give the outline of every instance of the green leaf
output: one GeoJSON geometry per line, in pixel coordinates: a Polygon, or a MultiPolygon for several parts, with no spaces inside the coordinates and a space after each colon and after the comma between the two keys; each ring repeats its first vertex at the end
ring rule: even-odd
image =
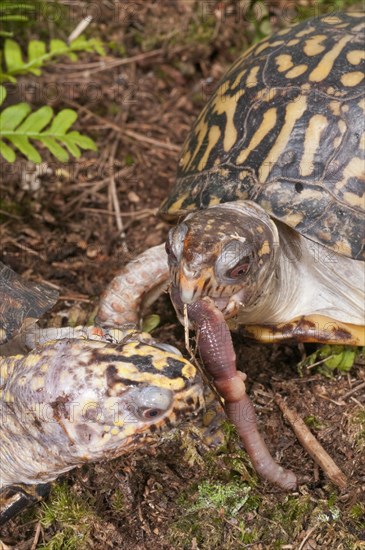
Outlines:
{"type": "Polygon", "coordinates": [[[0,69],[0,82],[5,82],[7,81],[12,83],[16,83],[16,79],[13,77],[7,74],[2,73],[0,69]]]}
{"type": "Polygon", "coordinates": [[[28,45],[28,55],[29,61],[33,61],[38,59],[39,58],[40,58],[46,54],[46,44],[43,42],[39,40],[31,40],[28,45]]]}
{"type": "MultiPolygon", "coordinates": [[[[9,107],[0,112],[0,127],[2,140],[0,142],[0,154],[9,162],[14,162],[16,156],[14,150],[3,140],[7,140],[29,160],[35,163],[40,163],[42,159],[39,153],[29,140],[41,142],[50,152],[54,156],[63,163],[69,159],[69,153],[77,159],[81,154],[80,149],[96,150],[96,145],[92,139],[85,136],[76,131],[68,131],[77,118],[77,113],[70,109],[64,109],[55,115],[51,107],[45,106],[33,112],[28,104],[21,103],[9,107]]],[[[5,88],[0,85],[0,96],[6,94],[5,88]]]]}
{"type": "Polygon", "coordinates": [[[142,324],[142,331],[145,332],[149,333],[153,330],[158,326],[159,326],[161,320],[159,315],[155,314],[151,314],[144,317],[142,324]]]}
{"type": "Polygon", "coordinates": [[[72,52],[68,53],[67,55],[70,60],[70,61],[75,62],[77,61],[78,57],[76,53],[72,52]]]}
{"type": "Polygon", "coordinates": [[[70,43],[71,52],[72,51],[90,51],[91,46],[89,41],[86,39],[84,35],[81,35],[74,40],[70,43]]]}
{"type": "Polygon", "coordinates": [[[20,15],[3,15],[5,16],[0,16],[0,20],[3,21],[27,21],[28,19],[28,17],[20,15]]]}
{"type": "Polygon", "coordinates": [[[70,44],[58,39],[52,39],[47,50],[47,46],[44,42],[37,40],[31,40],[28,45],[27,61],[24,60],[21,49],[17,42],[11,39],[6,39],[4,46],[4,71],[0,75],[0,81],[9,80],[14,81],[14,75],[31,73],[37,75],[41,75],[41,68],[54,57],[64,55],[69,56],[72,61],[78,60],[75,52],[79,52],[83,51],[92,52],[96,51],[105,55],[104,50],[100,41],[94,38],[89,40],[81,36],[70,44]]]}
{"type": "Polygon", "coordinates": [[[97,151],[97,146],[95,142],[89,137],[82,135],[78,132],[76,131],[72,131],[67,134],[69,138],[71,138],[75,144],[77,144],[80,148],[90,150],[97,151]]]}
{"type": "Polygon", "coordinates": [[[7,96],[7,92],[5,87],[0,85],[0,104],[1,106],[7,96]]]}
{"type": "Polygon", "coordinates": [[[74,123],[77,119],[77,114],[74,110],[70,109],[64,109],[58,113],[54,119],[50,128],[50,132],[54,134],[65,134],[67,131],[74,123]]]}
{"type": "Polygon", "coordinates": [[[1,140],[0,141],[0,153],[4,158],[4,159],[10,163],[14,162],[16,158],[15,152],[5,143],[1,140]]]}
{"type": "Polygon", "coordinates": [[[75,158],[79,158],[81,156],[81,152],[78,146],[67,136],[63,137],[63,139],[64,143],[71,155],[75,157],[75,158]]]}
{"type": "Polygon", "coordinates": [[[105,56],[106,53],[101,41],[96,38],[87,39],[83,34],[69,44],[72,51],[78,51],[97,52],[101,56],[105,56]]]}
{"type": "Polygon", "coordinates": [[[59,55],[61,55],[65,53],[69,50],[69,46],[63,41],[58,39],[52,39],[50,42],[50,53],[59,55]]]}
{"type": "Polygon", "coordinates": [[[11,136],[6,137],[14,146],[20,150],[29,161],[36,163],[40,163],[42,160],[39,154],[35,148],[31,144],[26,136],[18,135],[11,136]]]}
{"type": "Polygon", "coordinates": [[[17,42],[11,39],[6,39],[4,45],[4,57],[8,72],[15,71],[21,69],[24,65],[24,61],[23,61],[21,49],[17,42]]]}
{"type": "Polygon", "coordinates": [[[62,162],[66,162],[69,158],[69,156],[67,152],[58,144],[54,138],[42,136],[41,138],[40,138],[42,142],[57,159],[62,162]]]}
{"type": "Polygon", "coordinates": [[[24,103],[19,103],[19,104],[11,106],[2,111],[0,115],[0,131],[2,135],[4,132],[10,130],[14,130],[22,121],[28,114],[31,110],[31,108],[28,104],[24,103]]]}
{"type": "Polygon", "coordinates": [[[20,133],[26,134],[27,133],[38,133],[46,127],[52,119],[53,115],[53,109],[49,106],[44,106],[29,115],[17,130],[20,133]]]}
{"type": "Polygon", "coordinates": [[[104,57],[106,54],[105,48],[100,40],[96,38],[92,38],[91,40],[90,38],[90,42],[93,46],[95,51],[99,56],[104,57]]]}

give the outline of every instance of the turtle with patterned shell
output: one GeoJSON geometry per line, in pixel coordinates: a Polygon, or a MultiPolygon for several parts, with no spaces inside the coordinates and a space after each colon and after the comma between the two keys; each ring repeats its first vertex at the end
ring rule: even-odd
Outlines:
{"type": "Polygon", "coordinates": [[[195,367],[181,356],[180,352],[171,346],[157,342],[148,334],[126,329],[110,330],[95,326],[57,329],[38,329],[35,320],[56,303],[58,293],[46,285],[27,281],[0,262],[0,345],[0,390],[0,412],[2,421],[0,437],[0,526],[28,505],[41,499],[48,494],[51,482],[61,474],[85,463],[111,459],[155,443],[160,433],[197,413],[204,403],[202,381],[195,367]]]}
{"type": "Polygon", "coordinates": [[[238,402],[245,389],[232,365],[234,359],[230,354],[230,371],[210,369],[209,363],[215,353],[224,353],[225,342],[217,323],[262,342],[293,341],[341,344],[356,346],[365,345],[364,309],[365,299],[365,219],[365,129],[364,40],[365,18],[364,13],[334,13],[311,19],[280,31],[252,46],[230,67],[194,124],[183,146],[176,182],[160,209],[161,216],[179,221],[170,231],[166,243],[147,250],[120,271],[108,288],[108,297],[99,313],[99,320],[117,325],[126,321],[136,321],[145,308],[167,287],[179,318],[183,323],[189,316],[192,325],[205,328],[203,358],[227,404],[238,402]]]}

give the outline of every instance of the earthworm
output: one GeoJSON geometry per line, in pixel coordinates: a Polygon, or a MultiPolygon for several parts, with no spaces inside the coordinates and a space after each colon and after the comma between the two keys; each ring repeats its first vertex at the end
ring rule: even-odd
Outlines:
{"type": "Polygon", "coordinates": [[[204,299],[188,305],[189,319],[194,322],[198,331],[198,345],[201,356],[208,373],[212,376],[215,386],[225,401],[225,408],[228,418],[235,426],[257,473],[263,478],[275,484],[285,490],[295,489],[297,482],[295,474],[277,464],[272,457],[258,429],[254,407],[246,392],[244,383],[245,375],[236,370],[236,357],[229,329],[222,313],[210,300],[204,299]]]}

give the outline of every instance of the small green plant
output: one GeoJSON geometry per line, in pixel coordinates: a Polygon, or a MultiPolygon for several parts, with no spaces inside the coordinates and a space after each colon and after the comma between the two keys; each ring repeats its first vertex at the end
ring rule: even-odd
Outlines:
{"type": "MultiPolygon", "coordinates": [[[[96,144],[91,138],[83,135],[76,131],[70,131],[71,127],[77,119],[77,112],[71,109],[64,109],[56,114],[50,106],[44,106],[35,111],[25,101],[2,109],[0,113],[0,154],[7,162],[12,163],[16,160],[17,154],[22,153],[29,161],[39,164],[42,160],[40,149],[45,148],[61,162],[66,162],[70,155],[76,158],[80,157],[82,150],[96,150],[96,144]]],[[[40,40],[32,40],[28,42],[26,56],[17,41],[12,38],[5,38],[0,53],[0,83],[5,83],[9,86],[16,84],[18,75],[29,75],[39,76],[44,66],[62,56],[67,56],[74,62],[80,52],[94,52],[104,56],[104,50],[100,41],[95,38],[88,39],[81,36],[69,43],[54,38],[47,44],[40,40]]],[[[28,21],[34,7],[29,1],[12,3],[0,0],[0,21],[28,21]]],[[[0,106],[2,106],[7,96],[7,90],[4,85],[0,85],[0,106]]],[[[5,33],[8,37],[12,33],[5,33]]]]}
{"type": "Polygon", "coordinates": [[[226,483],[211,483],[204,481],[198,486],[198,496],[195,504],[191,504],[190,511],[192,512],[210,509],[222,511],[229,517],[234,517],[241,508],[246,504],[249,499],[251,490],[249,486],[238,481],[233,481],[226,483]]]}
{"type": "MultiPolygon", "coordinates": [[[[44,106],[33,112],[29,104],[23,102],[4,109],[0,114],[0,128],[1,132],[0,147],[0,153],[10,164],[16,160],[16,150],[20,151],[28,160],[38,164],[42,161],[41,156],[30,140],[39,142],[46,148],[61,162],[66,162],[69,157],[68,153],[77,158],[81,155],[80,149],[96,150],[96,145],[92,139],[82,135],[77,131],[68,131],[77,118],[77,113],[70,109],[65,109],[55,115],[51,106],[44,106]],[[8,145],[5,140],[11,143],[13,148],[8,145]]],[[[6,97],[6,89],[0,85],[0,107],[6,97]]]]}
{"type": "Polygon", "coordinates": [[[9,81],[15,84],[17,75],[32,74],[38,76],[41,74],[41,70],[47,62],[61,56],[67,56],[73,61],[77,61],[77,54],[81,52],[95,52],[101,55],[105,54],[104,50],[100,41],[95,38],[89,39],[81,36],[68,44],[60,39],[52,39],[48,45],[44,42],[40,40],[33,40],[29,41],[27,49],[27,55],[24,57],[21,47],[15,40],[8,38],[4,41],[4,45],[2,54],[3,58],[3,67],[0,67],[0,82],[9,81]]]}
{"type": "Polygon", "coordinates": [[[314,429],[319,430],[323,428],[325,424],[319,420],[316,416],[312,415],[309,415],[304,418],[304,420],[305,424],[309,427],[314,429]]]}
{"type": "Polygon", "coordinates": [[[160,322],[160,316],[156,314],[151,314],[146,316],[143,320],[142,327],[143,332],[145,332],[149,333],[159,326],[160,322]]]}
{"type": "Polygon", "coordinates": [[[354,346],[332,345],[324,345],[299,363],[299,369],[306,367],[312,368],[316,366],[318,368],[318,372],[326,376],[332,376],[335,370],[342,372],[348,372],[353,366],[357,356],[362,349],[354,346]]]}
{"type": "MultiPolygon", "coordinates": [[[[32,3],[27,1],[17,2],[5,0],[0,0],[0,22],[4,24],[4,23],[9,22],[25,22],[29,20],[29,17],[31,17],[35,9],[36,2],[32,3]]],[[[12,36],[12,32],[0,30],[0,36],[12,36]]]]}
{"type": "Polygon", "coordinates": [[[53,489],[49,503],[43,503],[41,509],[42,514],[40,520],[43,527],[48,528],[57,524],[57,533],[50,540],[39,547],[42,550],[62,550],[67,548],[69,550],[79,550],[86,548],[90,535],[91,527],[95,522],[95,518],[90,507],[84,501],[77,499],[65,482],[57,485],[53,489]]]}

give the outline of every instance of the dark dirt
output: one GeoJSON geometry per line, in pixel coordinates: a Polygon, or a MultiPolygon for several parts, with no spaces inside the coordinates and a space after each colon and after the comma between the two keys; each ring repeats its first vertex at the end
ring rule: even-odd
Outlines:
{"type": "MultiPolygon", "coordinates": [[[[140,2],[123,4],[117,13],[109,1],[99,2],[86,34],[98,36],[107,44],[107,57],[102,61],[95,55],[85,54],[74,64],[66,59],[47,68],[39,79],[22,79],[10,101],[26,100],[38,107],[50,99],[55,110],[67,106],[79,111],[78,129],[96,139],[99,153],[85,153],[80,160],[62,166],[43,151],[44,167],[36,192],[28,184],[35,181],[33,168],[23,160],[2,167],[3,179],[0,187],[1,259],[29,279],[51,283],[62,295],[47,324],[86,323],[95,310],[98,297],[120,266],[148,247],[164,241],[169,225],[155,217],[155,212],[173,182],[180,147],[192,123],[220,76],[238,53],[263,34],[296,21],[298,10],[275,0],[246,15],[240,2],[140,2]]],[[[43,548],[195,549],[283,548],[304,550],[324,548],[365,549],[364,390],[342,397],[365,380],[364,369],[357,365],[346,375],[325,378],[313,368],[298,372],[297,363],[315,348],[294,345],[264,346],[234,338],[240,368],[248,374],[248,390],[255,403],[262,431],[275,458],[299,475],[300,487],[296,494],[287,496],[257,480],[234,435],[230,432],[225,449],[207,450],[192,428],[169,436],[162,446],[104,464],[85,467],[64,477],[63,489],[86,509],[85,516],[71,525],[59,515],[51,524],[40,523],[41,509],[20,516],[1,532],[3,542],[19,550],[43,548]],[[275,391],[286,398],[289,405],[310,422],[313,433],[348,477],[348,486],[341,493],[326,478],[303,449],[273,401],[275,391]],[[202,504],[201,487],[231,486],[234,482],[242,493],[242,486],[250,487],[248,501],[233,513],[226,501],[202,504]]],[[[184,350],[184,334],[165,295],[150,310],[162,317],[155,336],[184,350]]],[[[85,13],[87,2],[81,2],[56,24],[46,20],[42,35],[66,38],[85,13]]],[[[315,14],[316,5],[304,1],[308,16],[315,14]]],[[[62,2],[67,12],[71,3],[62,2]]]]}

